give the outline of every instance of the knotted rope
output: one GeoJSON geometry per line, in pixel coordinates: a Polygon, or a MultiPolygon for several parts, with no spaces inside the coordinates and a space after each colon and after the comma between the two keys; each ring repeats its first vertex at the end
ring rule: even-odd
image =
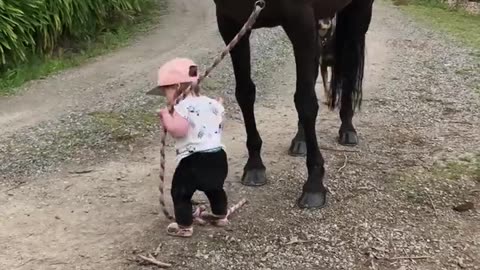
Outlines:
{"type": "MultiPolygon", "coordinates": [[[[212,65],[199,77],[198,81],[185,89],[178,89],[180,92],[175,100],[175,105],[187,97],[191,91],[197,92],[198,86],[213,70],[237,44],[246,33],[251,30],[257,19],[260,13],[265,8],[265,0],[257,0],[254,5],[254,9],[250,16],[244,25],[234,38],[229,43],[222,51],[218,57],[214,60],[212,65]]],[[[174,221],[174,216],[170,214],[165,203],[164,185],[165,179],[165,154],[167,131],[164,127],[161,137],[160,162],[160,174],[159,172],[160,179],[159,188],[160,194],[159,201],[162,211],[166,218],[174,221]]],[[[232,214],[236,210],[246,203],[245,198],[238,203],[229,208],[228,215],[232,214]]],[[[169,105],[168,111],[172,115],[174,111],[174,104],[169,105]]],[[[195,211],[200,213],[200,216],[202,211],[195,211]]]]}

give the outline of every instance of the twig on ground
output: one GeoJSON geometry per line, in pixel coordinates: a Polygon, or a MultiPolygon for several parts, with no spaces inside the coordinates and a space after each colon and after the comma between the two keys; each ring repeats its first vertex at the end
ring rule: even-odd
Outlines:
{"type": "Polygon", "coordinates": [[[371,236],[379,241],[383,244],[386,245],[386,242],[382,239],[375,235],[371,232],[369,232],[371,236]]]}
{"type": "Polygon", "coordinates": [[[375,189],[374,187],[362,186],[358,187],[355,189],[359,191],[363,190],[370,191],[375,189]]]}
{"type": "Polygon", "coordinates": [[[366,191],[370,191],[374,190],[376,192],[383,191],[384,189],[385,188],[381,188],[372,183],[367,183],[367,185],[365,186],[361,186],[356,188],[356,190],[360,191],[364,190],[366,191]]]}
{"type": "Polygon", "coordinates": [[[71,174],[85,174],[95,171],[93,170],[84,170],[82,171],[74,171],[68,172],[71,174]]]}
{"type": "Polygon", "coordinates": [[[339,172],[344,169],[347,165],[348,160],[348,156],[344,153],[344,164],[338,169],[338,173],[339,172]]]}
{"type": "Polygon", "coordinates": [[[361,151],[357,150],[341,149],[332,148],[323,146],[321,146],[320,149],[323,150],[332,151],[341,152],[345,152],[358,153],[361,151]]]}
{"type": "Polygon", "coordinates": [[[314,242],[314,240],[306,240],[298,239],[297,237],[293,237],[289,242],[285,243],[285,245],[291,245],[296,244],[307,243],[314,242]]]}
{"type": "Polygon", "coordinates": [[[162,245],[162,243],[160,243],[155,250],[153,254],[154,257],[158,256],[158,255],[160,252],[162,245]]]}
{"type": "Polygon", "coordinates": [[[162,268],[167,268],[172,266],[171,264],[162,262],[156,259],[150,254],[148,254],[148,257],[142,255],[138,255],[139,258],[145,261],[155,265],[162,268]]]}
{"type": "Polygon", "coordinates": [[[376,270],[376,266],[374,260],[379,258],[376,257],[378,256],[373,255],[375,254],[369,253],[368,255],[370,263],[370,264],[369,268],[375,270],[376,270]]]}
{"type": "Polygon", "coordinates": [[[429,199],[431,206],[434,211],[435,216],[438,220],[438,215],[436,207],[430,194],[429,193],[428,189],[425,189],[425,191],[427,195],[427,196],[429,199]]]}
{"type": "Polygon", "coordinates": [[[20,183],[14,186],[3,191],[1,191],[7,193],[9,192],[19,188],[26,184],[26,182],[20,182],[20,183]]]}
{"type": "Polygon", "coordinates": [[[447,123],[458,124],[469,125],[473,125],[475,124],[465,121],[444,121],[447,123]]]}
{"type": "Polygon", "coordinates": [[[412,260],[427,259],[432,257],[430,256],[399,256],[401,257],[384,258],[381,259],[392,260],[406,260],[404,259],[412,260]]]}
{"type": "Polygon", "coordinates": [[[358,226],[355,226],[354,229],[354,245],[357,249],[358,245],[357,243],[358,233],[358,226]]]}
{"type": "Polygon", "coordinates": [[[374,261],[374,257],[371,257],[371,269],[376,270],[377,269],[374,261]]]}
{"type": "Polygon", "coordinates": [[[397,249],[393,242],[393,232],[390,232],[389,237],[389,241],[388,239],[390,247],[392,250],[393,248],[393,253],[395,254],[397,253],[397,249]]]}
{"type": "Polygon", "coordinates": [[[333,196],[335,196],[337,194],[328,187],[326,187],[327,192],[328,192],[333,196]]]}

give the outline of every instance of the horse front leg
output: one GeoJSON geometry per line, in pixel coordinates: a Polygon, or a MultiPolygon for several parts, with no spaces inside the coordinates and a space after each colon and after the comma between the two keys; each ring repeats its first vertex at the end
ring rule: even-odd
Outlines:
{"type": "MultiPolygon", "coordinates": [[[[296,90],[294,96],[294,102],[298,114],[299,122],[303,128],[307,156],[306,161],[308,172],[308,180],[304,183],[302,194],[296,204],[301,208],[320,208],[325,206],[327,201],[326,197],[327,190],[323,183],[323,179],[325,174],[324,164],[324,160],[319,149],[316,133],[316,120],[319,107],[315,90],[315,85],[319,67],[319,52],[317,43],[316,24],[314,20],[313,11],[307,11],[312,13],[310,17],[305,14],[301,16],[292,16],[293,19],[283,26],[287,34],[293,45],[296,65],[296,72],[297,76],[296,85],[296,90]]],[[[306,13],[305,9],[300,13],[306,13]]]]}
{"type": "MultiPolygon", "coordinates": [[[[254,105],[256,97],[256,87],[251,78],[250,47],[249,39],[250,33],[248,33],[240,40],[230,53],[236,82],[235,96],[242,112],[247,136],[246,144],[249,156],[241,179],[241,183],[248,186],[260,186],[266,184],[266,169],[262,160],[261,155],[262,140],[256,126],[254,110],[254,105]]],[[[228,44],[240,30],[241,26],[230,20],[226,17],[217,13],[217,20],[219,31],[225,43],[228,44]]]]}

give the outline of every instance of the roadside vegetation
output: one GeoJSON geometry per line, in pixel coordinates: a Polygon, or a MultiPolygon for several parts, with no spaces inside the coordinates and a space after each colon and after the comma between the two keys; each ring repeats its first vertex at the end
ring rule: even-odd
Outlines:
{"type": "MultiPolygon", "coordinates": [[[[400,7],[403,11],[422,23],[427,25],[431,28],[444,33],[451,37],[455,40],[471,49],[473,61],[467,68],[456,70],[457,75],[472,79],[474,84],[469,87],[480,95],[480,15],[468,13],[460,7],[453,7],[448,5],[446,1],[438,0],[392,0],[393,4],[400,7]]],[[[435,201],[435,195],[423,194],[430,189],[438,190],[442,196],[438,196],[438,200],[447,201],[447,197],[450,196],[452,201],[457,200],[459,204],[463,201],[471,202],[475,201],[480,183],[480,154],[477,150],[468,157],[462,157],[457,160],[451,160],[442,165],[436,165],[425,175],[421,177],[411,175],[406,177],[402,177],[400,182],[408,192],[407,196],[414,201],[425,200],[428,196],[432,196],[435,201]],[[420,177],[424,180],[419,181],[420,177]]],[[[449,205],[445,201],[444,205],[449,205]]]]}
{"type": "Polygon", "coordinates": [[[394,5],[400,6],[405,11],[424,23],[428,24],[435,29],[445,32],[467,45],[477,50],[476,54],[480,57],[480,31],[479,27],[480,23],[480,15],[469,14],[460,8],[453,8],[448,6],[444,1],[438,0],[393,0],[394,5]]]}
{"type": "Polygon", "coordinates": [[[137,34],[146,31],[166,8],[166,0],[105,0],[101,1],[89,0],[78,1],[62,0],[33,0],[29,1],[3,0],[0,3],[0,95],[6,95],[14,93],[14,88],[19,86],[28,81],[41,78],[58,71],[78,65],[93,57],[108,52],[126,44],[137,34]]]}

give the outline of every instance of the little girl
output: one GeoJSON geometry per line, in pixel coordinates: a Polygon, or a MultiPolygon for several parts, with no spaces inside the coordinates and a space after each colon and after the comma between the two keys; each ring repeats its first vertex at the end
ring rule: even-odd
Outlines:
{"type": "Polygon", "coordinates": [[[193,235],[192,196],[196,190],[204,191],[209,201],[214,218],[214,225],[223,226],[228,225],[227,212],[227,196],[223,187],[228,171],[227,156],[221,141],[223,126],[224,109],[221,99],[216,100],[194,93],[194,89],[198,80],[198,72],[196,64],[191,59],[181,58],[175,58],[162,66],[158,72],[158,83],[156,90],[160,94],[165,96],[169,105],[174,105],[177,97],[184,91],[189,91],[188,95],[175,106],[173,116],[165,109],[160,110],[159,115],[162,125],[176,141],[176,151],[177,167],[173,176],[171,194],[173,200],[175,217],[176,221],[168,226],[167,232],[171,235],[183,237],[189,237],[193,235]]]}

